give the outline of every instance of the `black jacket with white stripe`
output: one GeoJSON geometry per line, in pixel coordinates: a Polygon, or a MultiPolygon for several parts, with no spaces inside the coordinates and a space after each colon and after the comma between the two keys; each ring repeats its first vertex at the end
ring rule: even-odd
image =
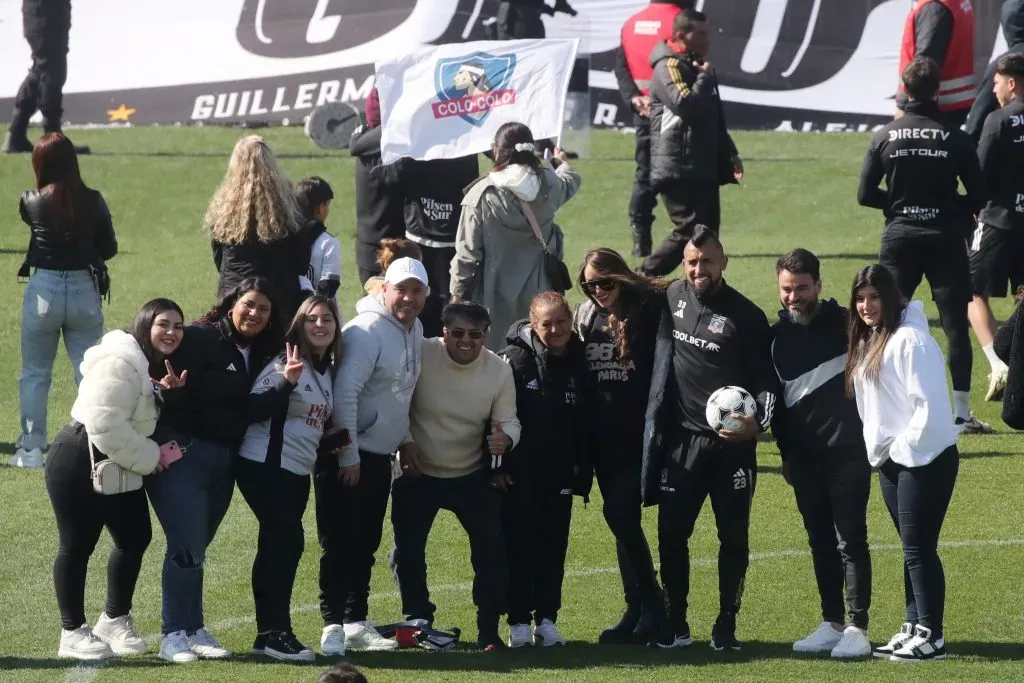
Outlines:
{"type": "Polygon", "coordinates": [[[845,392],[844,372],[848,349],[847,334],[848,311],[833,299],[821,302],[819,310],[808,326],[793,322],[786,311],[780,311],[780,319],[772,328],[771,356],[782,390],[771,422],[771,426],[783,459],[795,462],[814,460],[824,457],[851,457],[866,458],[861,422],[855,400],[845,392]]]}
{"type": "Polygon", "coordinates": [[[687,280],[675,280],[666,290],[666,307],[662,313],[655,350],[654,365],[646,418],[642,472],[642,493],[646,504],[654,504],[659,488],[658,478],[666,456],[663,435],[665,431],[679,428],[718,438],[705,417],[707,400],[713,392],[724,386],[738,386],[747,390],[754,398],[757,405],[757,419],[763,432],[771,422],[778,390],[778,383],[770,355],[770,329],[766,316],[758,306],[723,281],[720,290],[709,296],[699,297],[687,280]]]}

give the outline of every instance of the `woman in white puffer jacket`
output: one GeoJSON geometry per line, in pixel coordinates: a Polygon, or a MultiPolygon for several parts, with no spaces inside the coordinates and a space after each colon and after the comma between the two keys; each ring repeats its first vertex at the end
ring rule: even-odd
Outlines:
{"type": "Polygon", "coordinates": [[[106,496],[93,491],[90,443],[96,461],[108,458],[126,470],[143,476],[164,468],[160,445],[149,438],[155,428],[161,403],[160,392],[180,387],[186,377],[177,377],[166,358],[178,347],[183,336],[183,315],[176,303],[166,299],[154,299],[141,308],[129,331],[111,331],[85,352],[78,395],[71,412],[73,421],[53,440],[45,466],[45,483],[55,514],[59,536],[59,546],[54,568],[54,582],[62,623],[58,656],[86,660],[104,659],[114,654],[145,653],[147,645],[135,634],[130,615],[131,603],[143,556],[152,536],[148,503],[144,489],[106,496]],[[99,616],[94,630],[87,625],[84,612],[84,596],[88,561],[105,526],[115,542],[108,561],[108,592],[104,613],[99,616]]]}

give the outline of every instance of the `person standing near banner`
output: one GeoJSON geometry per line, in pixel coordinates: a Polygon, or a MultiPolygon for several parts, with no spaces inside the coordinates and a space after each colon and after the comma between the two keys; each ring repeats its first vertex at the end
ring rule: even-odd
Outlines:
{"type": "MultiPolygon", "coordinates": [[[[970,3],[962,0],[915,0],[905,22],[900,54],[899,71],[900,76],[914,58],[929,57],[940,66],[940,82],[936,100],[940,113],[937,120],[952,128],[958,128],[963,124],[974,101],[974,16],[970,3]]],[[[901,80],[896,97],[897,105],[896,119],[903,116],[904,108],[909,101],[901,80]]]]}
{"type": "Polygon", "coordinates": [[[680,11],[693,8],[695,0],[651,0],[650,5],[630,17],[622,27],[620,48],[616,51],[615,74],[622,97],[632,108],[636,139],[635,155],[636,173],[629,205],[629,215],[633,241],[632,255],[643,257],[649,256],[652,246],[651,228],[654,220],[653,211],[657,204],[656,194],[650,184],[650,129],[651,101],[650,90],[653,68],[649,60],[652,50],[658,42],[671,40],[673,20],[680,11]]]}
{"type": "Polygon", "coordinates": [[[660,193],[675,228],[658,248],[644,260],[638,271],[647,276],[661,276],[669,274],[680,264],[685,248],[698,224],[706,225],[717,234],[720,226],[720,184],[738,183],[743,176],[743,166],[736,147],[727,130],[714,67],[706,58],[710,47],[707,17],[702,13],[690,8],[677,14],[673,20],[673,39],[657,44],[649,57],[653,72],[651,90],[651,186],[660,193]]]}
{"type": "Polygon", "coordinates": [[[1001,12],[1001,27],[1009,50],[990,62],[982,78],[978,83],[974,101],[967,116],[965,130],[979,144],[985,122],[989,114],[1001,107],[993,91],[993,80],[998,63],[1002,58],[1012,54],[1024,54],[1024,0],[1004,0],[1001,12]]]}
{"type": "MultiPolygon", "coordinates": [[[[42,113],[44,133],[61,132],[62,104],[62,92],[67,76],[67,64],[68,44],[71,21],[71,0],[24,0],[22,7],[24,35],[32,50],[32,66],[17,92],[11,124],[0,149],[5,153],[30,153],[34,147],[27,137],[27,129],[31,118],[37,110],[42,113]]],[[[75,151],[79,154],[88,154],[91,150],[85,146],[76,146],[75,151]]]]}

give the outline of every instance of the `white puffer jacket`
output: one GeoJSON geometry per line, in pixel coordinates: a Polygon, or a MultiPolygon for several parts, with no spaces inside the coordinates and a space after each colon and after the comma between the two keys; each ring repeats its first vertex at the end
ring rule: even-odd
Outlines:
{"type": "Polygon", "coordinates": [[[121,466],[143,475],[153,473],[159,459],[159,445],[148,437],[154,432],[158,416],[155,391],[150,381],[148,362],[137,341],[126,332],[118,330],[106,333],[99,343],[86,351],[81,365],[82,381],[71,414],[74,419],[83,424],[94,447],[121,466]]]}

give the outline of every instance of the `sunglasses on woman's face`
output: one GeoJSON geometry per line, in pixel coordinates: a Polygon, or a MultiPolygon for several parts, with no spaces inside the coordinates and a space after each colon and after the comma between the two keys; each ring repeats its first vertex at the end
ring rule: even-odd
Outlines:
{"type": "Polygon", "coordinates": [[[457,329],[449,329],[448,333],[452,338],[460,340],[467,335],[471,340],[478,341],[484,338],[485,332],[478,329],[466,330],[455,328],[457,329]]]}
{"type": "Polygon", "coordinates": [[[617,287],[617,283],[613,280],[609,279],[602,279],[600,280],[586,281],[581,284],[585,292],[589,294],[594,294],[599,289],[604,292],[609,292],[613,290],[617,287]]]}

